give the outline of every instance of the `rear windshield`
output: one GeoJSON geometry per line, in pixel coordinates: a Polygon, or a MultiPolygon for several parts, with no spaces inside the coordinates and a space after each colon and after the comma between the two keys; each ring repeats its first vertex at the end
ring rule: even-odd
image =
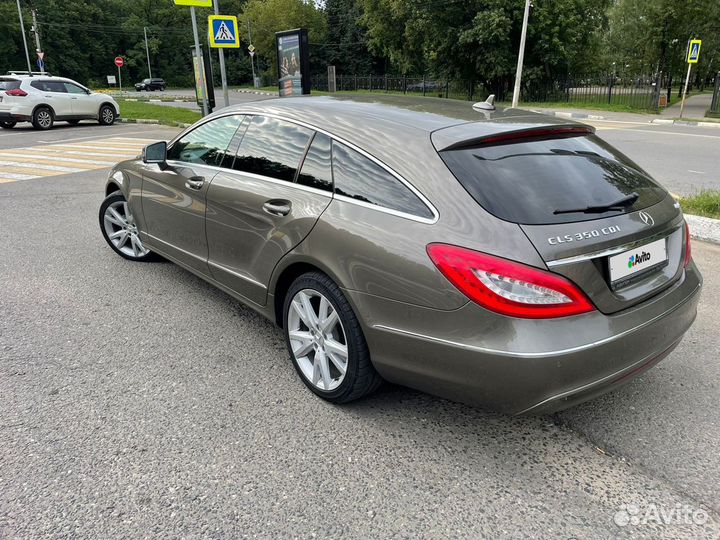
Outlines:
{"type": "Polygon", "coordinates": [[[555,137],[529,138],[500,143],[440,152],[441,157],[454,175],[469,193],[483,208],[501,219],[522,224],[548,224],[581,221],[608,217],[645,208],[661,201],[666,195],[665,190],[658,185],[641,169],[626,157],[594,135],[561,134],[555,137]],[[591,206],[603,206],[633,194],[639,195],[635,202],[619,211],[606,211],[598,213],[566,212],[591,206]]]}
{"type": "Polygon", "coordinates": [[[0,79],[0,91],[10,90],[20,88],[21,81],[12,79],[0,79]]]}

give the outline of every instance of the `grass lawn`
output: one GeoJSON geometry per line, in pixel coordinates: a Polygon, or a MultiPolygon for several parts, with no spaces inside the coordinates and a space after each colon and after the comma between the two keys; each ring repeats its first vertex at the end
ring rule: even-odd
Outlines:
{"type": "Polygon", "coordinates": [[[703,190],[694,195],[681,198],[680,203],[684,213],[720,219],[720,191],[716,190],[703,190]]]}
{"type": "Polygon", "coordinates": [[[193,123],[201,118],[201,114],[193,110],[184,108],[161,105],[139,101],[128,101],[121,99],[118,101],[120,108],[122,118],[133,119],[153,119],[165,124],[173,124],[174,122],[189,123],[193,123]]]}

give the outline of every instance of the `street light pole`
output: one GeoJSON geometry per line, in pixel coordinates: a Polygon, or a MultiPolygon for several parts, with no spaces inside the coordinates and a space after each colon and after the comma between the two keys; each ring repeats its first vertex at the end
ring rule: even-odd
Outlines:
{"type": "Polygon", "coordinates": [[[529,15],[530,5],[530,0],[526,0],[525,5],[522,29],[520,45],[515,79],[512,103],[512,108],[516,108],[518,105],[520,94],[520,88],[524,57],[525,46],[529,15]]]}
{"type": "MultiPolygon", "coordinates": [[[[230,106],[229,99],[227,81],[224,52],[222,48],[218,48],[219,58],[219,62],[221,74],[221,80],[223,91],[223,95],[225,107],[230,106]]],[[[215,15],[219,15],[219,0],[214,0],[214,9],[215,15]]]]}
{"type": "Polygon", "coordinates": [[[152,75],[151,68],[149,51],[147,33],[147,29],[148,28],[144,27],[144,34],[146,53],[147,61],[149,76],[152,80],[152,75]]]}
{"type": "Polygon", "coordinates": [[[42,50],[40,40],[38,25],[37,26],[36,10],[32,9],[31,11],[33,23],[33,29],[36,45],[36,51],[38,54],[38,61],[40,69],[41,74],[45,73],[44,65],[44,61],[40,57],[42,50]],[[41,64],[44,67],[40,67],[41,64]]]}
{"type": "Polygon", "coordinates": [[[32,70],[28,48],[23,19],[20,4],[20,0],[16,0],[18,9],[19,19],[22,35],[25,52],[29,76],[32,76],[32,70]]]}

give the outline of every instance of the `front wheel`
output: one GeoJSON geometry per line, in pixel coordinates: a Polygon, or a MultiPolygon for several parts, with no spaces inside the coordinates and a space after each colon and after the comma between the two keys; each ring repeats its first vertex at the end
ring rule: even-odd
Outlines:
{"type": "Polygon", "coordinates": [[[285,299],[283,324],[287,347],[294,365],[304,384],[318,396],[335,403],[345,403],[361,398],[376,389],[382,381],[372,365],[368,348],[360,324],[349,303],[338,286],[327,276],[319,272],[311,272],[301,276],[292,284],[285,299]]]}
{"type": "Polygon", "coordinates": [[[99,120],[98,120],[101,125],[112,125],[115,121],[116,117],[116,113],[113,107],[108,105],[104,105],[100,108],[99,115],[99,120]]]}
{"type": "Polygon", "coordinates": [[[0,128],[6,129],[10,129],[16,126],[17,122],[13,121],[0,121],[0,128]]]}
{"type": "Polygon", "coordinates": [[[112,249],[121,256],[129,260],[143,262],[155,260],[156,256],[142,244],[135,220],[130,211],[129,206],[123,195],[119,190],[107,196],[101,205],[99,213],[100,226],[103,236],[112,249]]]}

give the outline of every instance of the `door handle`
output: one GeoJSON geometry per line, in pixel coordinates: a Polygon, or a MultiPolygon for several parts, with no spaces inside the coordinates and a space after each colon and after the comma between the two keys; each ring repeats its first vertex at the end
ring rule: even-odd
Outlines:
{"type": "Polygon", "coordinates": [[[188,178],[185,183],[185,187],[189,189],[198,190],[202,189],[205,180],[204,177],[194,176],[195,177],[188,178]]]}
{"type": "Polygon", "coordinates": [[[267,213],[278,216],[287,216],[291,211],[291,202],[287,200],[279,199],[273,199],[268,201],[263,204],[263,210],[267,213]]]}
{"type": "Polygon", "coordinates": [[[76,100],[79,98],[75,97],[71,97],[72,100],[76,100]]]}

